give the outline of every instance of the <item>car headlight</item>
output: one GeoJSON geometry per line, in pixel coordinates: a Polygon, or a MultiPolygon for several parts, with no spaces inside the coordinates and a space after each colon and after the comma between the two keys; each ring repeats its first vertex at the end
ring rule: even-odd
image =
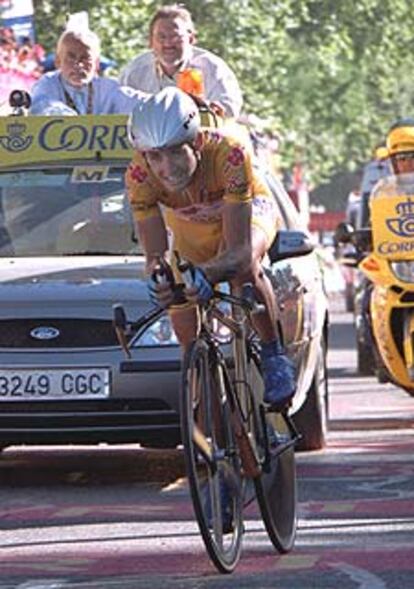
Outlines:
{"type": "Polygon", "coordinates": [[[178,346],[179,344],[173,329],[168,315],[163,315],[148,327],[145,331],[140,334],[130,342],[131,347],[173,346],[178,346]]]}
{"type": "Polygon", "coordinates": [[[403,282],[410,283],[414,283],[414,261],[410,261],[406,261],[390,262],[391,269],[394,274],[397,278],[403,282]]]}
{"type": "MultiPolygon", "coordinates": [[[[131,348],[142,347],[178,346],[179,343],[172,326],[169,316],[166,313],[159,318],[144,331],[131,339],[130,344],[131,348]]],[[[222,344],[230,343],[231,339],[231,333],[229,329],[217,320],[213,318],[213,330],[218,340],[222,344]]],[[[223,312],[230,311],[230,307],[225,309],[225,304],[221,303],[219,305],[223,312]]]]}

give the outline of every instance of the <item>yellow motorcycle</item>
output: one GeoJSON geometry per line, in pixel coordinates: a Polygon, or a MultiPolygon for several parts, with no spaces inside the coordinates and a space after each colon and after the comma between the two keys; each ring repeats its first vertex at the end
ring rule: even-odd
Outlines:
{"type": "Polygon", "coordinates": [[[370,227],[355,230],[345,223],[338,227],[336,237],[341,243],[352,242],[355,246],[354,262],[366,278],[363,296],[368,316],[367,323],[374,346],[373,359],[377,364],[377,373],[382,375],[380,380],[384,381],[388,380],[407,391],[414,396],[414,173],[396,176],[389,176],[380,181],[371,193],[369,205],[370,213],[370,227]]]}

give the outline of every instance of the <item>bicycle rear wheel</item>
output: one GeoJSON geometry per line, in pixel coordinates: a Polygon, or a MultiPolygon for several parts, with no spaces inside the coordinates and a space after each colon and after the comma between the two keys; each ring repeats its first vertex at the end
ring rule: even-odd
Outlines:
{"type": "Polygon", "coordinates": [[[207,342],[200,338],[195,340],[184,356],[182,374],[181,407],[181,428],[187,473],[193,506],[199,529],[209,556],[219,571],[227,573],[233,570],[240,556],[243,530],[242,511],[242,482],[240,462],[231,425],[228,397],[230,384],[223,365],[207,342]]]}
{"type": "Polygon", "coordinates": [[[259,406],[260,401],[263,397],[263,381],[260,370],[258,356],[251,348],[248,361],[249,386],[256,409],[252,412],[254,421],[253,428],[258,452],[265,465],[261,475],[255,479],[256,495],[264,524],[269,537],[275,548],[281,553],[287,553],[293,546],[296,534],[297,522],[297,490],[295,456],[293,439],[294,435],[290,429],[286,417],[279,413],[269,413],[260,415],[259,406]],[[270,449],[266,462],[266,446],[270,449]],[[266,438],[270,438],[271,444],[266,444],[266,438]]]}

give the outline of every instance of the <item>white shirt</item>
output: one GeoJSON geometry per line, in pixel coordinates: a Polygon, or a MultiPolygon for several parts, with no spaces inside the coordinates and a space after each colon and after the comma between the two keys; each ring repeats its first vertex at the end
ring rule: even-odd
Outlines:
{"type": "MultiPolygon", "coordinates": [[[[202,70],[205,94],[204,99],[208,102],[218,102],[224,107],[227,116],[239,117],[243,101],[240,86],[234,73],[223,59],[208,51],[191,45],[191,54],[184,62],[181,69],[192,68],[202,70]]],[[[176,85],[176,80],[163,73],[157,64],[153,51],[146,51],[130,62],[121,72],[119,79],[120,83],[144,92],[155,93],[169,85],[176,85]]]]}
{"type": "Polygon", "coordinates": [[[65,104],[70,107],[66,98],[65,90],[75,105],[78,114],[87,114],[89,100],[91,103],[92,114],[129,114],[136,103],[145,95],[131,88],[122,87],[115,79],[96,77],[92,80],[92,98],[88,99],[90,85],[86,84],[80,89],[76,88],[64,81],[59,71],[54,71],[43,75],[34,85],[31,92],[32,104],[30,111],[33,114],[39,114],[49,104],[57,101],[65,104]]]}

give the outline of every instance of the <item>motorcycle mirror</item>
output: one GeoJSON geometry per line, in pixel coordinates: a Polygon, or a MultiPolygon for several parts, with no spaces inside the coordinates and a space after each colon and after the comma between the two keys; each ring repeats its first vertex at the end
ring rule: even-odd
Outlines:
{"type": "Polygon", "coordinates": [[[334,234],[334,240],[336,245],[343,244],[351,242],[355,231],[353,225],[347,222],[340,222],[336,228],[334,234]]]}

